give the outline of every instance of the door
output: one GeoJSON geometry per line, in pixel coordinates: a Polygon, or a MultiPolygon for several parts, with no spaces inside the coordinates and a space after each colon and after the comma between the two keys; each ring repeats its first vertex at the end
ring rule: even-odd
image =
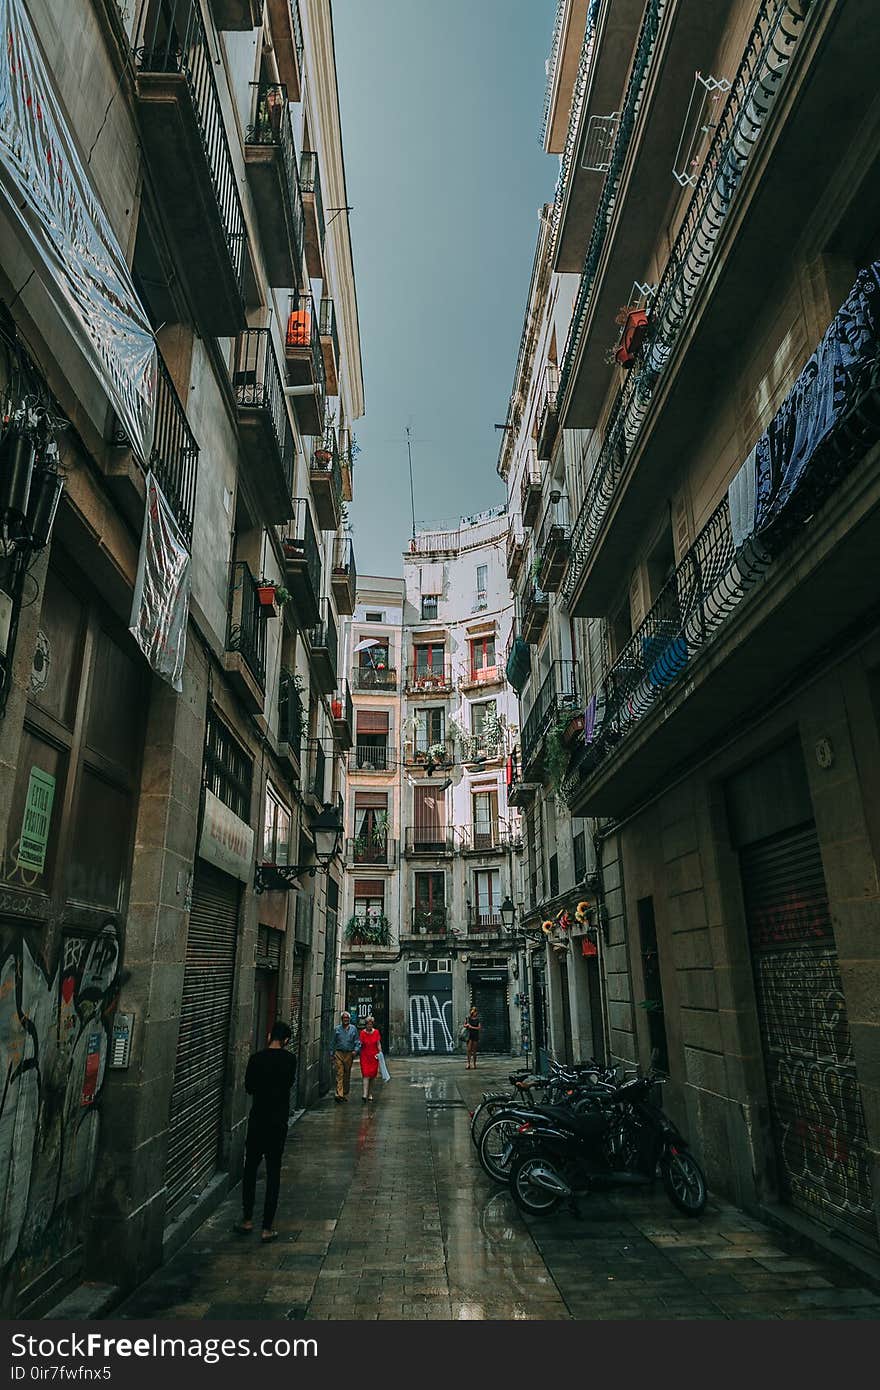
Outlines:
{"type": "Polygon", "coordinates": [[[780,1196],[791,1205],[826,1225],[871,1244],[876,1241],[866,1131],[819,845],[814,824],[810,822],[741,849],[740,863],[780,1196]]]}
{"type": "Polygon", "coordinates": [[[532,957],[534,1038],[536,1058],[539,1071],[545,1075],[549,1069],[549,1042],[546,975],[546,954],[542,951],[535,953],[532,957]]]}
{"type": "Polygon", "coordinates": [[[442,820],[443,809],[445,805],[445,794],[433,785],[416,785],[414,789],[414,844],[423,851],[433,850],[439,853],[444,853],[446,843],[445,830],[442,820]]]}
{"type": "Polygon", "coordinates": [[[491,850],[498,842],[498,820],[497,791],[493,789],[473,792],[472,809],[474,840],[473,849],[491,850]]]}
{"type": "Polygon", "coordinates": [[[561,1056],[557,1055],[559,1060],[570,1063],[574,1060],[572,1054],[572,1031],[568,968],[567,961],[559,960],[559,981],[562,1033],[561,1044],[561,1056]]]}
{"type": "Polygon", "coordinates": [[[506,981],[475,984],[472,991],[473,1003],[477,1008],[481,1024],[479,1048],[481,1052],[498,1053],[510,1053],[510,1035],[507,990],[506,981]]]}
{"type": "Polygon", "coordinates": [[[239,882],[202,861],[197,859],[187,939],[183,987],[169,1129],[166,1174],[168,1194],[167,1218],[172,1218],[209,1183],[218,1166],[238,927],[239,882]]]}
{"type": "Polygon", "coordinates": [[[389,978],[387,974],[360,974],[348,971],[346,978],[346,1006],[358,1028],[363,1027],[365,1019],[371,1014],[381,1036],[383,1052],[391,1053],[391,1042],[388,1029],[389,978]]]}
{"type": "Polygon", "coordinates": [[[408,972],[408,1022],[410,1050],[414,1055],[435,1054],[449,1055],[454,1051],[456,1034],[455,1021],[453,1015],[452,972],[408,972]]]}

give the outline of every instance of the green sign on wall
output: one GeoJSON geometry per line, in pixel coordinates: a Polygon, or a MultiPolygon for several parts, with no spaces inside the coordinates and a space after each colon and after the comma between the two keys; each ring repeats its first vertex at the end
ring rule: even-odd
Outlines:
{"type": "Polygon", "coordinates": [[[44,870],[56,781],[55,777],[36,767],[31,767],[17,858],[18,867],[41,873],[44,870]]]}

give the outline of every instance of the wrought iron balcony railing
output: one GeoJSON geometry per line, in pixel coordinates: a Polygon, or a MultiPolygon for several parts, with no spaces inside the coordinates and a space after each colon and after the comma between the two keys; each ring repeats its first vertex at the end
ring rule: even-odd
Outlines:
{"type": "Polygon", "coordinates": [[[346,862],[356,866],[392,867],[396,861],[396,841],[389,835],[376,834],[349,838],[346,847],[346,862]]]}
{"type": "Polygon", "coordinates": [[[197,0],[167,0],[162,4],[145,8],[145,17],[134,56],[139,71],[148,74],[178,74],[185,79],[201,133],[206,160],[228,251],[239,291],[242,283],[246,240],[245,222],[213,71],[214,63],[197,0]]]}
{"type": "Polygon", "coordinates": [[[408,694],[438,694],[451,693],[453,689],[453,682],[451,660],[447,656],[439,661],[434,661],[430,665],[417,663],[406,668],[405,689],[408,694]]]}
{"type": "Polygon", "coordinates": [[[263,411],[271,426],[271,433],[284,479],[284,484],[288,497],[293,492],[295,445],[293,432],[285,401],[282,378],[269,328],[250,328],[240,334],[237,341],[233,380],[237,403],[240,407],[263,411]]]}
{"type": "Polygon", "coordinates": [[[264,688],[266,679],[266,620],[261,616],[257,582],[246,561],[233,562],[231,575],[227,643],[227,650],[239,653],[244,660],[258,685],[264,688]]]}
{"type": "Polygon", "coordinates": [[[301,267],[304,245],[304,216],[298,169],[290,114],[288,93],[285,84],[261,82],[257,88],[254,122],[246,131],[245,145],[277,148],[280,152],[284,174],[284,186],[288,194],[291,223],[295,245],[294,264],[301,267]]]}
{"type": "Polygon", "coordinates": [[[422,825],[424,826],[407,827],[405,834],[405,846],[407,854],[416,856],[423,855],[430,857],[450,855],[454,852],[455,826],[422,825]]]}
{"type": "Polygon", "coordinates": [[[391,928],[389,918],[380,914],[355,914],[349,921],[346,927],[346,938],[351,946],[388,946],[391,942],[391,928]]]}
{"type": "Polygon", "coordinates": [[[362,692],[380,692],[395,691],[398,686],[398,674],[397,669],[387,663],[383,663],[375,665],[354,665],[352,672],[352,683],[355,689],[362,692]]]}
{"type": "Polygon", "coordinates": [[[338,661],[338,636],[335,618],[328,597],[323,597],[320,601],[320,609],[318,622],[306,632],[313,668],[320,663],[320,674],[326,692],[331,691],[336,686],[338,661]]]}
{"type": "Polygon", "coordinates": [[[485,908],[475,907],[471,905],[468,909],[467,918],[468,930],[473,933],[500,934],[503,926],[500,910],[496,908],[485,908]]]}
{"type": "Polygon", "coordinates": [[[554,660],[550,667],[523,726],[521,740],[523,767],[526,768],[538,752],[541,741],[558,719],[568,717],[578,710],[578,670],[576,661],[554,660]]]}
{"type": "Polygon", "coordinates": [[[322,337],[326,337],[331,340],[336,362],[338,363],[340,350],[337,323],[333,298],[324,296],[320,301],[320,333],[322,337]]]}
{"type": "Polygon", "coordinates": [[[462,827],[458,830],[459,849],[464,854],[501,853],[506,844],[504,837],[505,823],[496,817],[488,821],[462,827]]]}
{"type": "Polygon", "coordinates": [[[304,791],[322,805],[325,799],[326,771],[326,755],[322,740],[313,738],[306,741],[304,752],[305,762],[304,791]]]}
{"type": "Polygon", "coordinates": [[[533,580],[523,597],[521,607],[521,634],[524,641],[532,645],[538,640],[549,616],[549,595],[533,580]]]}
{"type": "MultiPolygon", "coordinates": [[[[695,295],[714,256],[718,238],[754,148],[768,120],[802,34],[806,15],[797,13],[783,0],[763,0],[715,131],[700,174],[653,300],[647,333],[640,354],[612,406],[601,447],[571,536],[571,558],[561,592],[568,604],[575,593],[625,467],[637,443],[658,381],[667,367],[689,313],[695,295]]],[[[582,298],[581,329],[604,238],[600,238],[594,256],[588,249],[579,304],[582,298]]],[[[566,348],[566,372],[577,349],[576,316],[570,333],[571,353],[566,348]]],[[[618,155],[623,119],[611,161],[618,178],[625,149],[618,155]]]]}
{"type": "Polygon", "coordinates": [[[313,151],[304,150],[301,157],[300,171],[302,191],[314,196],[316,217],[320,243],[323,249],[325,231],[325,220],[320,175],[319,159],[317,153],[313,151]]]}
{"type": "Polygon", "coordinates": [[[157,354],[158,370],[156,404],[151,466],[188,544],[192,542],[192,535],[199,450],[167,368],[161,356],[157,354]]]}
{"type": "Polygon", "coordinates": [[[296,683],[294,673],[282,667],[279,680],[279,741],[286,743],[294,755],[299,759],[303,732],[303,708],[302,697],[296,683]]]}
{"type": "Polygon", "coordinates": [[[281,538],[289,580],[293,586],[294,596],[304,623],[316,620],[321,584],[322,562],[307,498],[298,498],[293,501],[293,518],[282,530],[281,538]]]}
{"type": "Polygon", "coordinates": [[[444,905],[434,905],[430,907],[421,906],[417,905],[412,909],[411,918],[412,935],[445,935],[448,928],[448,908],[444,905]]]}
{"type": "Polygon", "coordinates": [[[396,771],[398,760],[395,750],[388,745],[362,745],[358,744],[350,751],[348,765],[351,773],[384,774],[396,771]]]}

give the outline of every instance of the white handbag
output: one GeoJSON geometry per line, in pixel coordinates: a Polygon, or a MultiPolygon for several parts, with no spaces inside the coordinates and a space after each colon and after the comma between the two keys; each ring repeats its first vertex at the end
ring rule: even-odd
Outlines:
{"type": "Polygon", "coordinates": [[[380,1075],[385,1083],[390,1082],[391,1076],[385,1060],[384,1054],[381,1050],[377,1057],[380,1075]]]}

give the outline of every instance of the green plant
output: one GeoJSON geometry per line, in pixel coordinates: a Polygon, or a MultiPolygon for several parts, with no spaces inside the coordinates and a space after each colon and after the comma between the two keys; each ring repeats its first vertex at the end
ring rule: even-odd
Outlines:
{"type": "Polygon", "coordinates": [[[282,606],[293,598],[289,590],[282,586],[276,586],[275,593],[275,600],[277,605],[282,606]]]}
{"type": "Polygon", "coordinates": [[[570,721],[571,716],[567,715],[552,726],[546,737],[544,767],[547,780],[552,791],[558,795],[561,791],[569,760],[569,753],[563,741],[563,735],[570,721]]]}
{"type": "Polygon", "coordinates": [[[366,916],[353,915],[346,924],[346,937],[353,945],[388,945],[390,940],[390,923],[387,917],[378,913],[372,913],[366,916]]]}
{"type": "Polygon", "coordinates": [[[539,583],[542,567],[542,556],[536,555],[532,561],[530,572],[532,580],[536,585],[539,583]]]}

